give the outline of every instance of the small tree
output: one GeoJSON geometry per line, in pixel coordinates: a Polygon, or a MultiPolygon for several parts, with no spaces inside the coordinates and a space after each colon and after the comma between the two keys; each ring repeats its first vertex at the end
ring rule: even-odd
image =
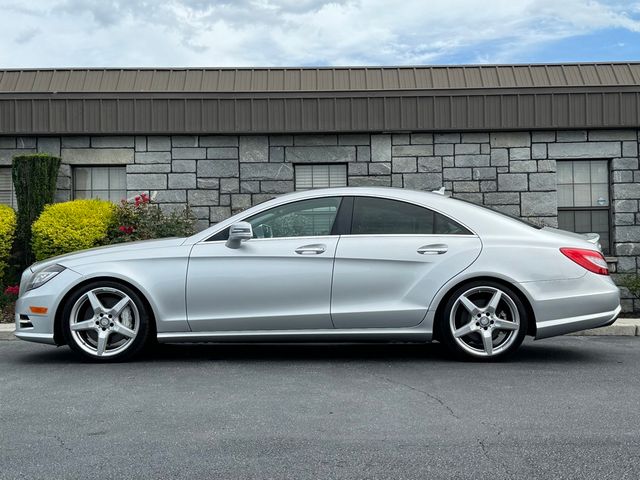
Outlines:
{"type": "Polygon", "coordinates": [[[46,204],[53,203],[56,189],[56,184],[60,162],[60,158],[45,154],[30,154],[15,156],[12,163],[12,175],[18,207],[16,234],[16,253],[20,268],[24,268],[32,263],[34,259],[31,246],[31,228],[32,224],[42,212],[46,204]]]}

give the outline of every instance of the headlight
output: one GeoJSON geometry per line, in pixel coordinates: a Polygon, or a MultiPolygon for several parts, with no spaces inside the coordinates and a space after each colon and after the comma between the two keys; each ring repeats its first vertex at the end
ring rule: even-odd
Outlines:
{"type": "Polygon", "coordinates": [[[49,281],[65,269],[63,266],[55,264],[47,267],[33,274],[26,286],[25,291],[35,289],[43,285],[49,281]]]}

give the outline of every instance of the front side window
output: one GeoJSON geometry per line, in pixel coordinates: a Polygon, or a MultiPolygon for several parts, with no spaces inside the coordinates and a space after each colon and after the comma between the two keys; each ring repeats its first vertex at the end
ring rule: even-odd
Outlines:
{"type": "Polygon", "coordinates": [[[578,233],[596,233],[600,235],[600,242],[605,254],[610,252],[610,227],[609,166],[607,160],[573,160],[569,161],[557,161],[558,228],[578,233]]]}
{"type": "Polygon", "coordinates": [[[341,201],[341,197],[329,197],[301,201],[275,207],[246,219],[252,226],[255,238],[271,238],[317,236],[325,236],[331,234],[341,201]]]}
{"type": "Polygon", "coordinates": [[[472,234],[466,228],[443,215],[423,207],[399,201],[369,197],[355,197],[354,204],[351,233],[356,235],[361,234],[402,234],[423,235],[472,234]]]}
{"type": "Polygon", "coordinates": [[[109,200],[116,203],[125,198],[126,198],[126,168],[121,166],[104,166],[96,167],[83,166],[73,168],[73,195],[75,199],[96,198],[105,200],[109,200]]]}
{"type": "Polygon", "coordinates": [[[8,205],[15,209],[17,208],[17,203],[16,201],[12,178],[12,170],[9,166],[9,168],[0,168],[0,204],[8,205]]]}

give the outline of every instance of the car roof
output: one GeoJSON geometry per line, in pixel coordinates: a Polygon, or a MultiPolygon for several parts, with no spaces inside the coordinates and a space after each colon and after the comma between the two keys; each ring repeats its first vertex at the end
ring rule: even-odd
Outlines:
{"type": "Polygon", "coordinates": [[[282,195],[276,198],[289,200],[296,198],[306,198],[335,195],[344,196],[355,196],[362,195],[371,196],[392,197],[419,200],[431,199],[435,197],[446,198],[445,195],[438,193],[391,187],[363,186],[359,187],[338,187],[314,189],[293,192],[282,195]]]}
{"type": "MultiPolygon", "coordinates": [[[[513,219],[499,213],[466,201],[458,200],[450,197],[445,194],[390,187],[362,186],[364,187],[343,187],[316,189],[292,192],[274,198],[252,207],[240,213],[245,218],[279,205],[295,201],[321,197],[336,196],[368,196],[405,201],[423,206],[448,216],[460,223],[473,232],[481,236],[483,232],[495,231],[499,227],[519,230],[531,228],[513,219]]],[[[190,237],[186,243],[192,243],[204,240],[223,228],[238,220],[234,214],[233,216],[190,237]]]]}

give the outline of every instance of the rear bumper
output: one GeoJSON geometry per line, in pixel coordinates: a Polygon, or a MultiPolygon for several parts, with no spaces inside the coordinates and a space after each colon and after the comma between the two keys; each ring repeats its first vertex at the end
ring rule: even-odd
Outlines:
{"type": "Polygon", "coordinates": [[[589,329],[603,327],[610,325],[617,319],[621,311],[621,307],[619,306],[612,311],[553,320],[542,321],[537,323],[537,330],[536,339],[546,338],[589,329]]]}
{"type": "Polygon", "coordinates": [[[588,272],[581,278],[566,280],[521,283],[520,286],[526,291],[535,314],[536,322],[536,339],[541,339],[608,325],[614,322],[621,312],[619,289],[609,277],[588,272]]]}

